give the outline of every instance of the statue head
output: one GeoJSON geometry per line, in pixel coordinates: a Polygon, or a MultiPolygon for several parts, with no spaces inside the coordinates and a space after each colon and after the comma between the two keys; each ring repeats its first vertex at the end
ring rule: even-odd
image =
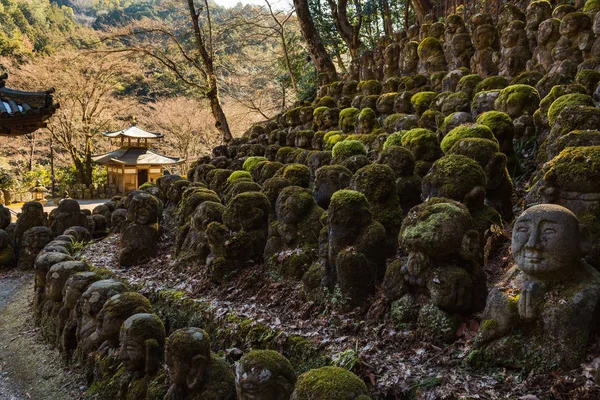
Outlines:
{"type": "Polygon", "coordinates": [[[81,298],[82,300],[82,312],[91,318],[95,318],[102,308],[107,299],[115,295],[126,291],[125,285],[119,281],[111,279],[96,281],[86,289],[81,298]]]}
{"type": "Polygon", "coordinates": [[[537,39],[538,45],[545,45],[549,43],[553,43],[557,42],[560,38],[560,34],[559,30],[560,26],[560,20],[553,18],[544,21],[539,25],[538,30],[538,37],[537,39]]]}
{"type": "Polygon", "coordinates": [[[521,21],[516,20],[509,23],[502,34],[501,39],[501,43],[504,48],[509,48],[519,46],[524,44],[526,39],[525,24],[521,21]]]}
{"type": "Polygon", "coordinates": [[[101,279],[100,275],[94,272],[80,272],[69,277],[63,289],[63,301],[66,307],[70,309],[74,309],[78,301],[81,297],[83,293],[92,283],[101,279]]]}
{"type": "Polygon", "coordinates": [[[120,344],[119,357],[127,370],[142,376],[155,374],[162,363],[164,350],[165,338],[165,328],[162,322],[156,315],[147,313],[140,313],[127,318],[121,327],[119,340],[120,344]]]}
{"type": "Polygon", "coordinates": [[[530,207],[520,215],[514,225],[512,237],[512,252],[519,268],[526,274],[532,277],[542,279],[551,279],[557,277],[566,277],[580,266],[582,258],[591,251],[591,242],[589,232],[586,227],[580,224],[575,214],[562,206],[547,204],[530,207]]]}
{"type": "Polygon", "coordinates": [[[526,10],[527,28],[533,30],[537,29],[542,22],[551,17],[552,13],[552,6],[548,1],[544,0],[534,1],[529,4],[526,10]]]}
{"type": "Polygon", "coordinates": [[[88,271],[89,267],[81,261],[65,261],[53,265],[49,270],[46,276],[45,294],[48,299],[55,302],[63,301],[63,289],[70,276],[78,272],[88,271]]]}
{"type": "Polygon", "coordinates": [[[570,39],[574,37],[579,33],[583,31],[591,29],[591,21],[589,17],[585,14],[581,12],[573,12],[566,15],[562,20],[560,26],[560,33],[565,37],[570,39]]]}
{"type": "Polygon", "coordinates": [[[98,324],[97,330],[99,335],[103,341],[107,341],[114,347],[118,346],[119,335],[121,326],[126,319],[135,314],[142,313],[149,313],[153,310],[148,299],[142,295],[136,292],[124,292],[113,296],[106,301],[97,316],[98,324]]]}
{"type": "Polygon", "coordinates": [[[316,204],[313,198],[312,192],[308,189],[296,186],[290,186],[281,191],[276,202],[276,214],[278,219],[285,223],[293,224],[300,223],[308,214],[311,208],[315,206],[316,204]]]}
{"type": "Polygon", "coordinates": [[[244,355],[236,365],[235,376],[236,374],[236,386],[237,396],[239,400],[272,400],[289,399],[294,389],[296,381],[296,375],[290,363],[284,356],[277,352],[272,350],[254,350],[244,355]]]}
{"type": "Polygon", "coordinates": [[[496,28],[492,25],[481,25],[474,30],[473,37],[473,41],[474,47],[478,50],[484,50],[492,47],[496,41],[496,37],[497,33],[496,28]]]}
{"type": "MultiPolygon", "coordinates": [[[[158,222],[159,204],[158,199],[151,195],[145,192],[136,194],[130,201],[128,209],[128,221],[136,224],[143,225],[153,224],[158,222]]],[[[187,182],[185,181],[177,181],[180,182],[187,182]]]]}
{"type": "Polygon", "coordinates": [[[204,381],[204,377],[211,358],[210,349],[210,339],[207,333],[199,328],[190,327],[180,329],[172,333],[167,340],[166,347],[166,363],[167,369],[170,379],[174,384],[184,386],[191,390],[201,387],[204,381]]]}

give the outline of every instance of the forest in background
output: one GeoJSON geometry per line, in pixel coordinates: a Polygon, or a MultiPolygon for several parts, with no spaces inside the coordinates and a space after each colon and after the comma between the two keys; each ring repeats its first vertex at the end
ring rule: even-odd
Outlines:
{"type": "Polygon", "coordinates": [[[494,2],[353,0],[296,0],[292,3],[266,1],[263,6],[241,5],[228,9],[206,0],[195,3],[169,0],[0,0],[0,65],[9,75],[8,86],[28,90],[58,89],[54,98],[62,105],[47,128],[25,137],[5,139],[0,151],[0,169],[4,174],[0,185],[30,186],[38,179],[45,185],[50,185],[50,146],[54,149],[55,179],[61,185],[77,182],[90,183],[100,175],[89,164],[89,155],[108,151],[111,145],[101,137],[101,132],[122,129],[134,123],[150,131],[161,131],[168,137],[156,147],[159,152],[188,159],[179,172],[185,174],[190,162],[227,138],[219,120],[215,124],[214,87],[218,88],[218,101],[233,136],[240,136],[255,122],[271,118],[297,101],[311,101],[316,93],[320,56],[314,47],[315,39],[319,42],[332,69],[342,76],[365,50],[374,50],[381,37],[389,37],[423,18],[425,13],[433,12],[440,16],[450,12],[493,11],[494,2]],[[188,5],[197,11],[198,32],[194,31],[188,5]],[[202,45],[210,57],[211,71],[207,74],[202,45]],[[305,30],[308,17],[313,31],[305,30]],[[213,75],[215,83],[212,87],[209,81],[213,75]],[[198,37],[204,42],[198,47],[198,37]]]}

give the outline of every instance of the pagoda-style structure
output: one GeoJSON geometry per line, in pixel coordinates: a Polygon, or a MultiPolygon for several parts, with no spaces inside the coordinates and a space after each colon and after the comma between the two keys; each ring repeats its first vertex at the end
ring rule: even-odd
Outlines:
{"type": "Polygon", "coordinates": [[[46,122],[54,113],[59,108],[58,104],[53,102],[52,92],[54,94],[54,88],[43,92],[32,92],[10,89],[5,87],[8,74],[5,73],[0,76],[0,136],[18,136],[32,133],[38,129],[46,127],[46,122]]]}
{"type": "Polygon", "coordinates": [[[155,182],[157,178],[163,175],[163,166],[177,164],[185,160],[164,156],[149,150],[150,145],[153,140],[161,139],[165,136],[160,133],[147,132],[135,126],[126,129],[115,132],[104,132],[103,136],[120,142],[120,148],[108,153],[92,156],[92,162],[106,166],[108,178],[108,184],[117,188],[118,192],[124,194],[136,189],[141,185],[147,182],[155,182]]]}

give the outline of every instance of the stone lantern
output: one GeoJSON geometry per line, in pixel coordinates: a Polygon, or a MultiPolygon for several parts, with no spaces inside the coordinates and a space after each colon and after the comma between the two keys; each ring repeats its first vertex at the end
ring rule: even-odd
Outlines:
{"type": "Polygon", "coordinates": [[[36,201],[41,201],[45,200],[45,195],[48,190],[43,186],[41,184],[39,180],[37,180],[35,185],[33,188],[29,189],[33,196],[33,200],[36,201]]]}

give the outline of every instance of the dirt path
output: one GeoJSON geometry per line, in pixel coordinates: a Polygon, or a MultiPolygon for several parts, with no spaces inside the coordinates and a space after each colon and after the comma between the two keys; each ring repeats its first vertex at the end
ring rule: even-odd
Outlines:
{"type": "Polygon", "coordinates": [[[0,273],[0,400],[20,400],[25,399],[46,400],[70,400],[80,398],[80,383],[75,375],[63,367],[58,351],[52,348],[42,341],[38,328],[34,326],[31,309],[33,289],[33,276],[29,274],[14,273],[0,273]]]}

